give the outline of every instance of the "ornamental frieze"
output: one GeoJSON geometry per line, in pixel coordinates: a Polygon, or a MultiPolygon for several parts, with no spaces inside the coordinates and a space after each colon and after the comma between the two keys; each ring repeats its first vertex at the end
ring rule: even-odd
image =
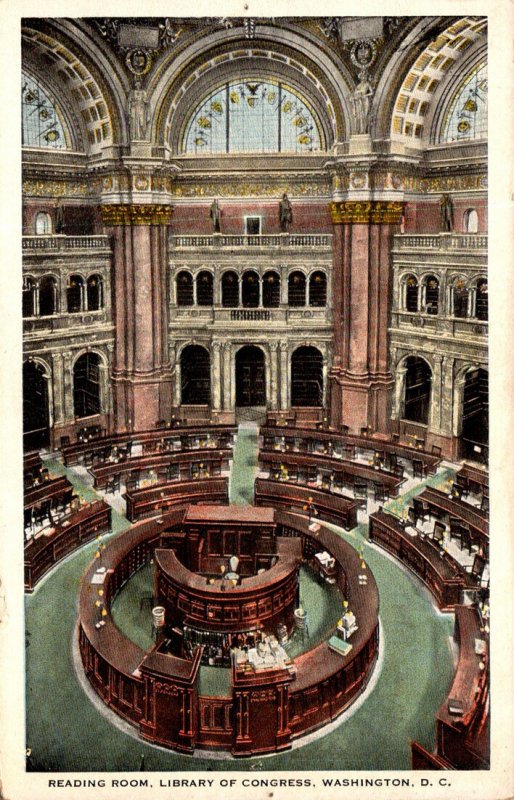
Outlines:
{"type": "Polygon", "coordinates": [[[22,182],[22,192],[25,197],[89,197],[89,192],[88,184],[83,181],[78,182],[74,181],[58,180],[33,180],[27,179],[22,182]]]}
{"type": "Polygon", "coordinates": [[[292,197],[319,197],[328,199],[331,194],[329,178],[325,181],[311,181],[299,183],[276,183],[269,181],[261,183],[256,181],[223,183],[210,182],[192,183],[174,183],[171,189],[171,194],[177,198],[202,198],[219,197],[223,198],[254,197],[275,198],[285,193],[292,197]]]}
{"type": "Polygon", "coordinates": [[[405,190],[426,193],[439,193],[449,191],[482,190],[486,189],[488,184],[486,173],[483,174],[450,176],[439,176],[431,178],[427,178],[416,176],[405,176],[403,180],[405,190]]]}
{"type": "Polygon", "coordinates": [[[361,202],[357,201],[345,201],[343,202],[332,202],[330,205],[332,220],[333,224],[397,224],[400,222],[403,210],[403,203],[395,202],[365,201],[361,202]]]}
{"type": "Polygon", "coordinates": [[[148,205],[122,204],[99,206],[103,221],[106,226],[137,225],[165,225],[171,223],[172,207],[167,205],[147,204],[148,205]]]}

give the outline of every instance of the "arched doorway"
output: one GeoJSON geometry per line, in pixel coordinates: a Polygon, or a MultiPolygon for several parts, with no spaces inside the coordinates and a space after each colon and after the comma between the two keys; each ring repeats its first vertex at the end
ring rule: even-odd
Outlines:
{"type": "Polygon", "coordinates": [[[210,373],[210,359],[208,351],[204,347],[197,345],[188,345],[183,350],[180,357],[181,373],[181,403],[187,405],[210,405],[211,386],[210,373]]]}
{"type": "Polygon", "coordinates": [[[405,398],[403,418],[409,421],[427,425],[429,421],[430,401],[432,374],[430,367],[425,360],[417,356],[409,356],[405,362],[406,373],[405,376],[405,398]]]}
{"type": "Polygon", "coordinates": [[[74,413],[76,418],[82,418],[94,415],[99,414],[101,409],[100,396],[100,358],[98,354],[88,352],[80,356],[77,360],[73,369],[74,391],[74,413]]]}
{"type": "Polygon", "coordinates": [[[463,396],[463,408],[461,440],[462,444],[462,457],[481,462],[488,463],[488,440],[489,436],[488,423],[489,418],[488,407],[488,371],[482,368],[471,370],[465,376],[463,396]]]}
{"type": "Polygon", "coordinates": [[[49,445],[50,439],[48,385],[43,366],[35,362],[27,361],[23,365],[23,428],[24,450],[40,449],[49,445]]]}
{"type": "Polygon", "coordinates": [[[309,346],[301,346],[294,351],[291,362],[291,406],[302,406],[315,407],[323,405],[323,356],[317,348],[309,346]]]}
{"type": "Polygon", "coordinates": [[[236,405],[241,407],[266,406],[265,367],[264,352],[259,348],[253,345],[249,345],[241,348],[236,355],[236,405]]]}

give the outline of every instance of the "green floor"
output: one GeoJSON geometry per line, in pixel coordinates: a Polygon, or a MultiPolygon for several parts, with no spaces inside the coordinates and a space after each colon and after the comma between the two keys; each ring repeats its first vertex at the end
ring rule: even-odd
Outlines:
{"type": "MultiPolygon", "coordinates": [[[[76,599],[82,573],[92,557],[95,544],[88,545],[65,562],[26,599],[27,647],[27,745],[31,748],[34,768],[48,771],[97,771],[138,770],[143,753],[146,770],[235,770],[246,769],[281,770],[328,769],[349,770],[408,769],[410,765],[410,743],[413,738],[430,749],[434,746],[435,715],[448,690],[453,674],[453,662],[448,642],[453,630],[453,616],[439,614],[417,580],[409,576],[381,552],[369,546],[365,538],[365,525],[349,532],[333,528],[354,546],[363,548],[364,555],[376,578],[380,593],[383,665],[374,690],[352,716],[333,731],[302,747],[266,759],[234,760],[210,760],[201,756],[192,758],[156,749],[122,732],[105,719],[85,695],[75,675],[71,657],[71,643],[76,621],[76,599]]],[[[232,496],[233,502],[248,502],[249,491],[238,468],[237,477],[233,475],[232,496]]],[[[246,466],[253,480],[253,457],[245,434],[246,466]]],[[[116,513],[113,520],[116,531],[127,526],[126,520],[116,513]]],[[[207,689],[212,678],[206,673],[201,679],[207,689]]],[[[428,482],[439,484],[446,476],[441,474],[428,482]]],[[[145,583],[142,571],[135,579],[145,583]]]]}
{"type": "Polygon", "coordinates": [[[233,453],[233,461],[229,493],[230,503],[238,505],[245,504],[252,504],[254,499],[254,480],[258,464],[258,428],[254,427],[249,428],[239,427],[236,442],[233,453]]]}

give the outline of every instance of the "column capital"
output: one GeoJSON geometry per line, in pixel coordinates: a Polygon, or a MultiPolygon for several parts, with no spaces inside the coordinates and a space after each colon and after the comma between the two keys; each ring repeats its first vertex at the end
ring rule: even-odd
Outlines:
{"type": "Polygon", "coordinates": [[[112,204],[108,205],[101,205],[100,210],[104,224],[109,227],[119,226],[142,225],[166,225],[170,223],[173,209],[172,205],[154,204],[112,204]]]}
{"type": "Polygon", "coordinates": [[[364,224],[371,223],[380,225],[389,224],[398,224],[402,217],[404,203],[390,201],[386,202],[381,200],[345,200],[341,202],[334,202],[330,203],[330,211],[334,225],[349,224],[364,224]]]}
{"type": "Polygon", "coordinates": [[[397,224],[400,222],[404,206],[403,202],[383,201],[343,201],[339,202],[331,202],[330,207],[331,215],[333,224],[397,224]]]}

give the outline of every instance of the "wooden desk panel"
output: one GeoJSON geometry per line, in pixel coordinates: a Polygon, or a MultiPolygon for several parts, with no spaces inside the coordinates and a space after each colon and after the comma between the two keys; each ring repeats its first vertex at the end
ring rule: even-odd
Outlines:
{"type": "Polygon", "coordinates": [[[263,466],[272,470],[284,466],[292,465],[296,467],[307,466],[330,470],[339,476],[343,483],[353,483],[353,478],[358,478],[370,483],[381,485],[387,488],[391,495],[396,496],[403,481],[390,472],[357,462],[315,454],[305,454],[288,451],[281,453],[271,450],[260,450],[259,455],[259,461],[263,466]],[[349,476],[352,480],[345,480],[345,476],[349,476]]]}
{"type": "Polygon", "coordinates": [[[455,498],[451,498],[446,494],[438,489],[426,488],[418,495],[416,499],[422,501],[438,511],[442,511],[451,516],[459,519],[475,530],[478,535],[482,537],[488,542],[489,538],[489,525],[487,513],[471,506],[467,503],[455,498]]]}
{"type": "Polygon", "coordinates": [[[344,447],[349,446],[376,453],[383,452],[396,455],[401,458],[408,461],[418,460],[422,461],[428,474],[435,474],[440,463],[440,457],[405,443],[396,443],[387,439],[352,435],[339,433],[335,431],[304,429],[291,426],[264,427],[260,429],[263,449],[268,449],[267,441],[279,440],[283,438],[298,440],[299,449],[303,452],[312,452],[315,444],[323,444],[326,448],[326,455],[330,456],[329,445],[344,447]]]}
{"type": "Polygon", "coordinates": [[[455,638],[459,645],[459,657],[456,671],[447,698],[439,710],[436,723],[437,729],[437,753],[446,759],[455,767],[461,769],[481,769],[489,767],[488,692],[488,642],[486,641],[484,654],[480,655],[475,652],[475,641],[480,640],[485,641],[477,608],[470,606],[458,606],[455,610],[455,638]],[[450,706],[455,708],[457,703],[463,713],[455,714],[450,712],[450,706]]]}
{"type": "Polygon", "coordinates": [[[440,551],[428,539],[409,535],[397,518],[381,510],[369,517],[369,539],[385,549],[401,561],[425,583],[432,593],[442,611],[450,611],[461,602],[462,590],[467,586],[473,586],[471,578],[457,562],[446,553],[441,558],[440,551]]]}
{"type": "Polygon", "coordinates": [[[111,507],[102,501],[96,501],[82,508],[77,512],[61,520],[50,536],[44,535],[32,540],[25,546],[24,553],[25,591],[30,593],[43,575],[62,559],[86,542],[90,541],[100,533],[108,531],[111,525],[111,507]]]}
{"type": "Polygon", "coordinates": [[[162,453],[154,453],[136,457],[132,457],[116,462],[101,462],[88,470],[93,477],[95,489],[104,487],[109,479],[134,472],[165,469],[169,465],[178,465],[180,474],[179,480],[187,480],[191,477],[190,472],[191,464],[197,462],[208,465],[210,471],[216,470],[220,471],[229,469],[229,461],[232,456],[232,451],[227,449],[223,450],[217,450],[213,448],[203,448],[199,450],[193,450],[162,453]]]}
{"type": "Polygon", "coordinates": [[[357,525],[357,514],[358,504],[348,498],[322,490],[281,481],[276,481],[268,479],[257,478],[255,482],[255,505],[264,505],[268,504],[283,506],[304,515],[308,515],[308,511],[304,510],[302,506],[310,504],[317,510],[320,518],[344,527],[349,530],[357,525]]]}
{"type": "Polygon", "coordinates": [[[87,442],[81,442],[68,445],[62,448],[65,465],[77,464],[87,454],[101,453],[114,446],[122,446],[130,443],[157,450],[157,446],[163,439],[189,437],[190,439],[209,436],[213,438],[219,437],[232,439],[237,429],[233,426],[212,424],[208,426],[179,427],[171,429],[153,429],[145,431],[120,433],[92,439],[87,442]]]}
{"type": "Polygon", "coordinates": [[[228,503],[228,478],[222,477],[206,478],[185,482],[159,484],[146,488],[139,489],[128,492],[123,495],[127,505],[127,518],[132,522],[145,516],[156,515],[176,505],[205,502],[210,503],[228,503]]]}
{"type": "Polygon", "coordinates": [[[466,486],[471,486],[476,485],[481,490],[489,487],[489,475],[487,471],[483,469],[480,469],[466,464],[456,473],[456,479],[457,483],[466,486]]]}
{"type": "Polygon", "coordinates": [[[24,508],[28,509],[48,500],[52,500],[61,496],[67,491],[72,489],[72,485],[65,476],[55,478],[45,481],[40,485],[28,490],[24,493],[24,508]]]}

